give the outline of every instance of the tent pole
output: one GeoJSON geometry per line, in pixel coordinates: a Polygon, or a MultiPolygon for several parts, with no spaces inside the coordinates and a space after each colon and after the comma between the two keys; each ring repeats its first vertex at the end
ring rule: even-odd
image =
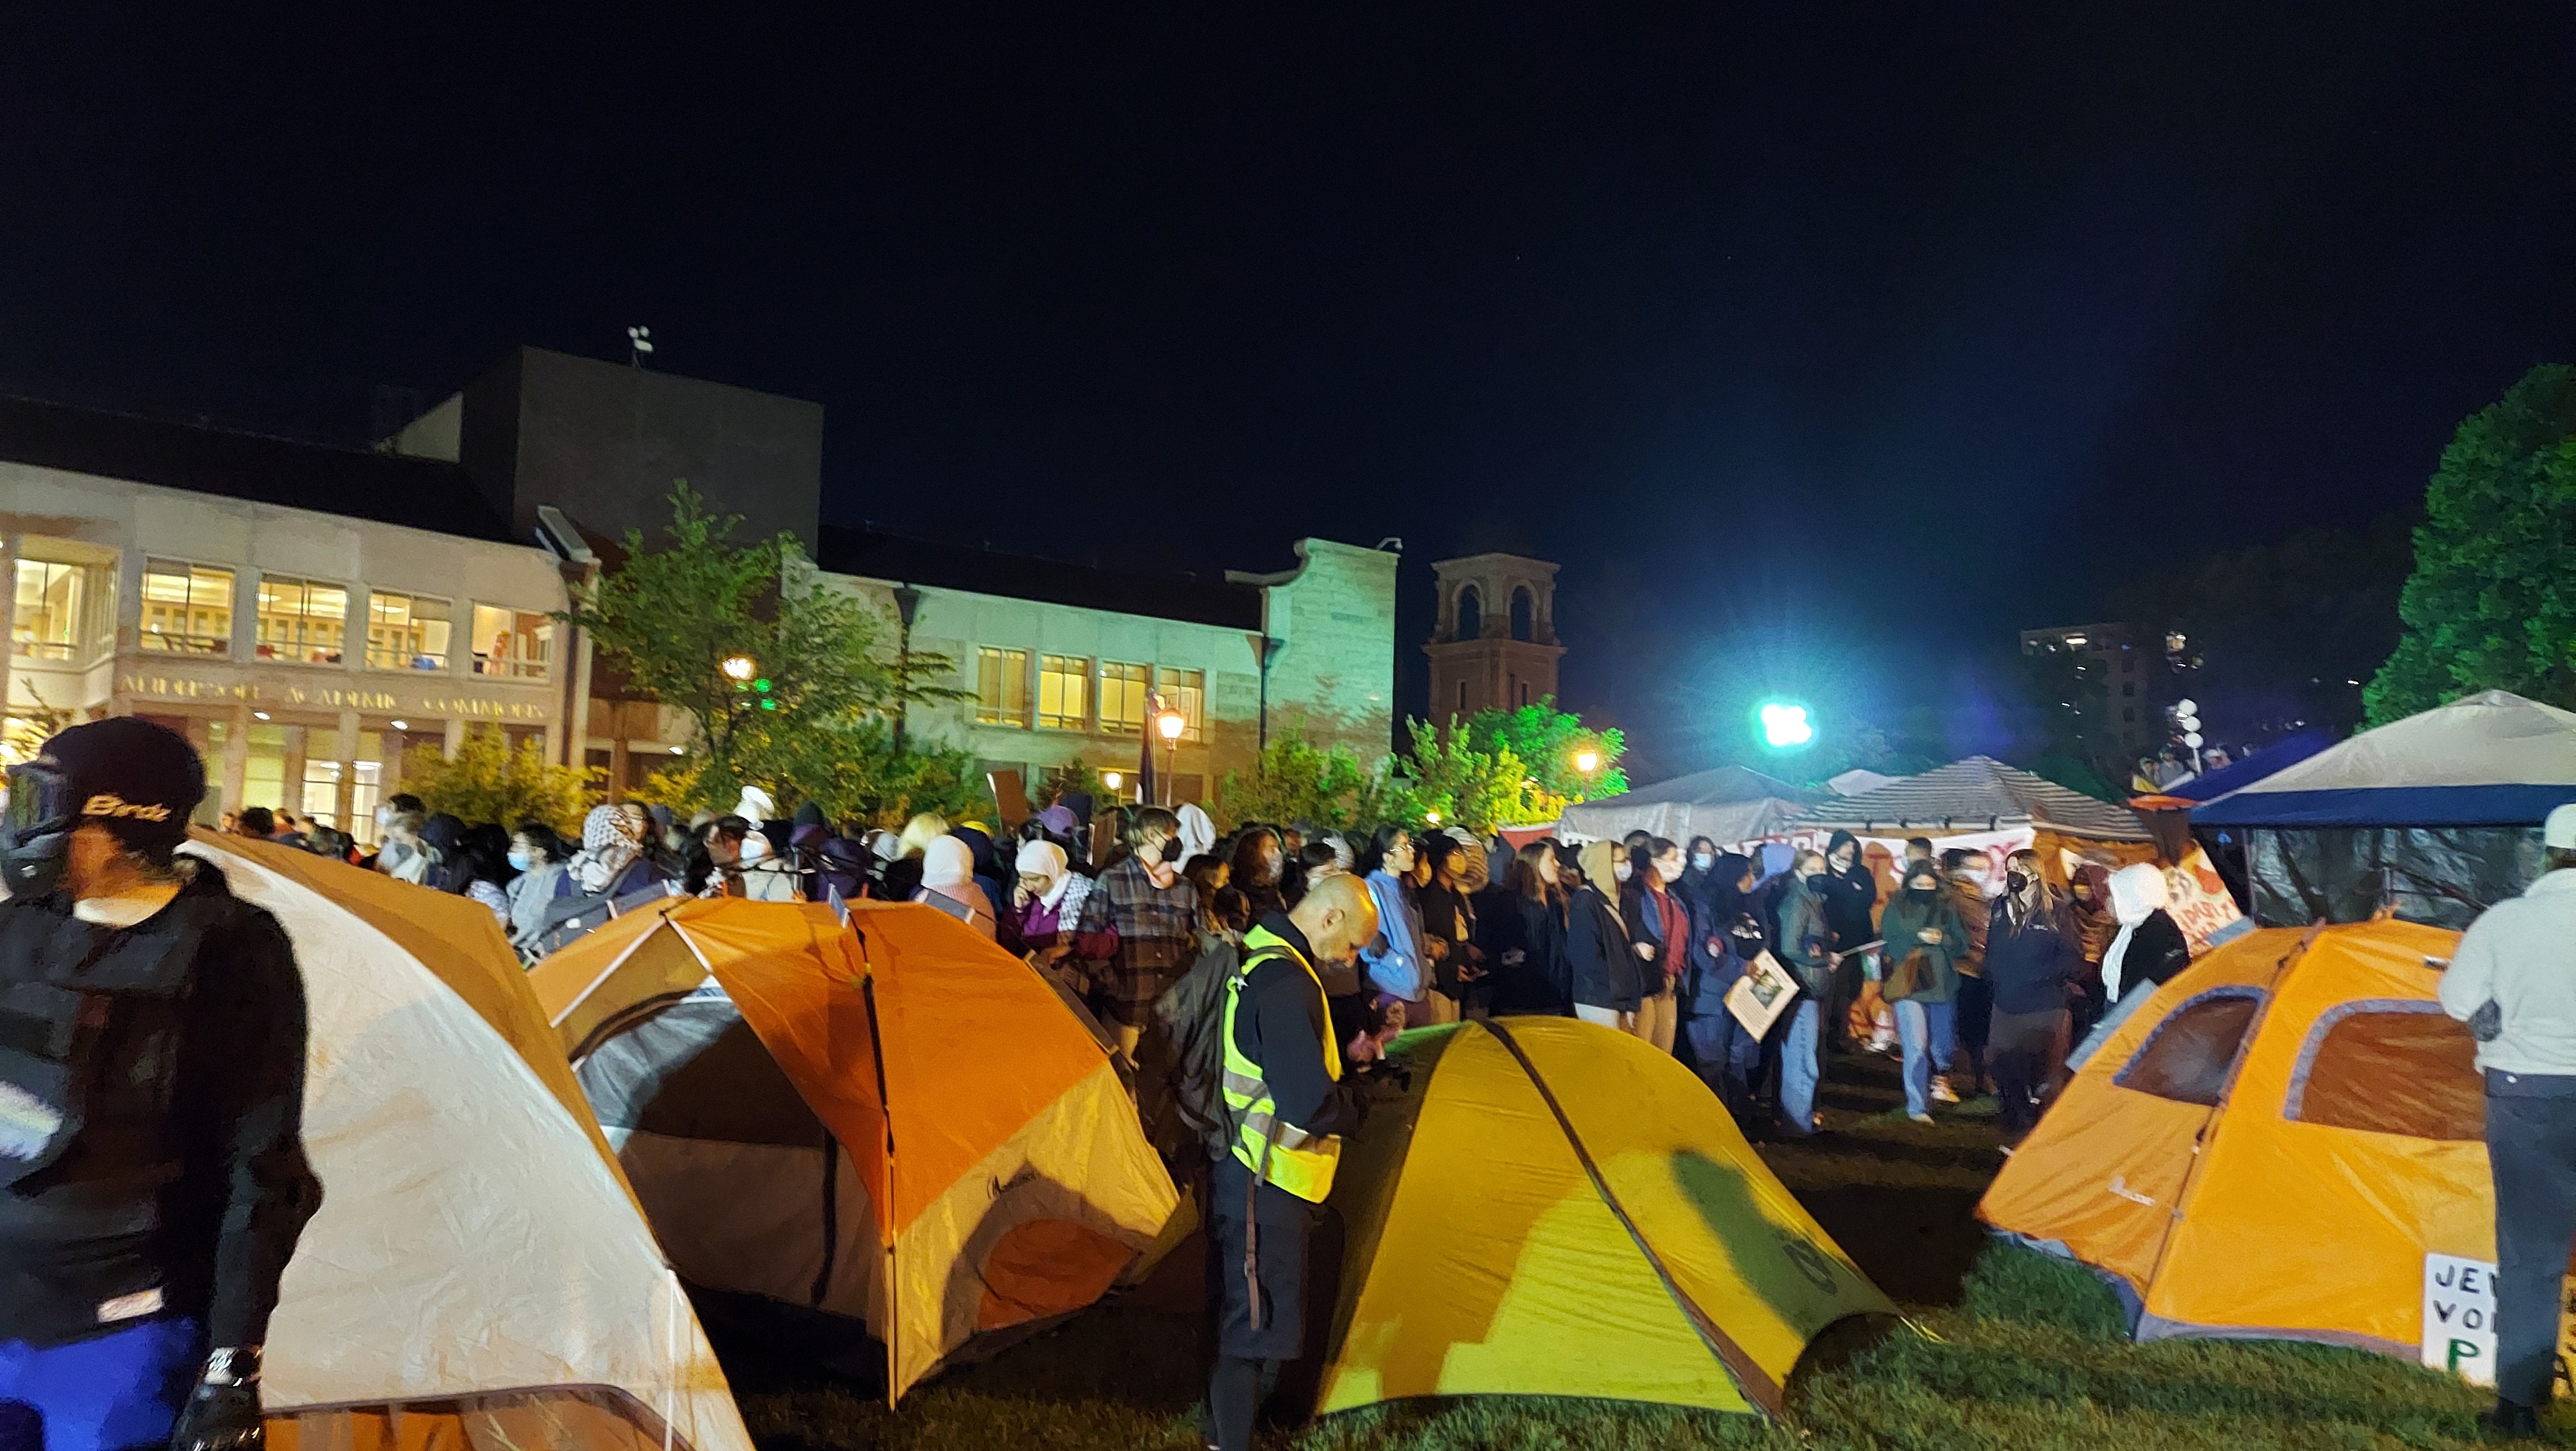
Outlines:
{"type": "Polygon", "coordinates": [[[867,1016],[884,1135],[886,1203],[877,1209],[888,1229],[884,1250],[884,1277],[886,1310],[887,1392],[889,1409],[895,1405],[898,1393],[900,1322],[897,1306],[898,1283],[895,1272],[896,1236],[893,1231],[894,1186],[897,1168],[880,1017],[872,968],[866,962],[862,937],[862,973],[860,985],[867,1016]]]}

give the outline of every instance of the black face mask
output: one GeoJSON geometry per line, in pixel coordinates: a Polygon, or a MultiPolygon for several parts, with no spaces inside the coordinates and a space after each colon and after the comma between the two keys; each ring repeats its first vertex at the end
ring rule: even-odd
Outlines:
{"type": "Polygon", "coordinates": [[[2030,878],[2027,874],[2019,872],[2008,872],[2006,879],[2007,892],[2017,895],[2025,891],[2030,884],[2030,878]]]}
{"type": "Polygon", "coordinates": [[[1827,874],[1810,875],[1806,880],[1808,887],[1813,891],[1821,893],[1827,890],[1831,879],[1827,874]]]}
{"type": "Polygon", "coordinates": [[[1910,885],[1907,889],[1908,897],[1919,902],[1927,902],[1938,896],[1938,889],[1932,886],[1910,885]]]}
{"type": "Polygon", "coordinates": [[[72,784],[58,771],[42,763],[29,763],[8,768],[8,798],[5,818],[0,818],[0,871],[10,896],[28,901],[47,896],[56,891],[67,860],[71,835],[79,822],[72,784]]]}

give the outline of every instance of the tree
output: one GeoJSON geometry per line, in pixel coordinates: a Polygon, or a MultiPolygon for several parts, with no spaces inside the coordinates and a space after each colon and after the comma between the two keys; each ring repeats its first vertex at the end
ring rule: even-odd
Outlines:
{"type": "Polygon", "coordinates": [[[452,814],[470,825],[494,823],[514,829],[521,821],[537,820],[566,833],[577,833],[589,801],[591,770],[549,764],[538,741],[528,740],[514,753],[499,726],[471,725],[453,759],[427,747],[416,750],[404,764],[403,789],[420,797],[428,812],[452,814]]]}
{"type": "Polygon", "coordinates": [[[2498,401],[2462,422],[2427,487],[2425,522],[2414,531],[2414,566],[2398,603],[2405,632],[2364,693],[2368,722],[2381,725],[2478,690],[2504,689],[2563,708],[2576,708],[2576,368],[2553,363],[2532,369],[2498,401]]]}
{"type": "Polygon", "coordinates": [[[1282,731],[1260,752],[1250,778],[1229,771],[1218,785],[1217,800],[1221,813],[1231,822],[1311,823],[1328,830],[1346,830],[1375,823],[1360,823],[1354,814],[1364,787],[1370,782],[1371,770],[1346,745],[1321,746],[1299,733],[1282,731]]]}
{"type": "Polygon", "coordinates": [[[591,632],[600,652],[640,693],[688,715],[694,731],[684,759],[658,773],[648,795],[681,808],[729,806],[744,784],[761,784],[785,809],[810,799],[839,814],[872,816],[917,797],[952,803],[973,784],[971,765],[943,746],[893,741],[892,716],[910,702],[960,699],[966,692],[939,683],[954,671],[945,657],[914,651],[899,668],[888,657],[890,622],[855,596],[822,580],[791,534],[746,544],[731,539],[740,517],[712,515],[684,480],[671,493],[672,517],[663,546],[649,550],[640,531],[628,531],[624,556],[562,620],[591,632]],[[728,661],[747,661],[748,673],[727,674],[728,661]]]}
{"type": "Polygon", "coordinates": [[[1489,707],[1465,721],[1467,744],[1477,751],[1492,753],[1508,750],[1520,763],[1532,785],[1526,811],[1553,821],[1566,804],[1624,793],[1630,785],[1618,763],[1626,751],[1624,733],[1615,728],[1596,730],[1586,725],[1579,716],[1556,709],[1553,697],[1544,698],[1508,711],[1489,707]],[[1587,749],[1598,755],[1594,770],[1587,774],[1577,767],[1578,755],[1587,749]]]}

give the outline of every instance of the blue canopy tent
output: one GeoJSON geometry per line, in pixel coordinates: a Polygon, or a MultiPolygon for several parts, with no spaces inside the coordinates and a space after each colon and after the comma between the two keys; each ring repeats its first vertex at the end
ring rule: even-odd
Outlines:
{"type": "Polygon", "coordinates": [[[2410,919],[2459,928],[2489,904],[2520,891],[2540,869],[2539,825],[2551,808],[2576,799],[2576,714],[2499,691],[2490,690],[2366,732],[2192,808],[2192,826],[2243,831],[2256,920],[2281,925],[2365,920],[2383,904],[2410,919]]]}

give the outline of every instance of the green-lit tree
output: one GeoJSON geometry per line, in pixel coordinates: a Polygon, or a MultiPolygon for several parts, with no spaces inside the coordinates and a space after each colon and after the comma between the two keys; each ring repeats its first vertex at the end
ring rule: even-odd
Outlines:
{"type": "Polygon", "coordinates": [[[2406,633],[2364,692],[2368,723],[2383,724],[2475,691],[2500,688],[2564,708],[2576,708],[2576,369],[2554,363],[2532,369],[2499,400],[2462,423],[2427,488],[2425,522],[2414,531],[2414,568],[2398,604],[2406,633]]]}
{"type": "Polygon", "coordinates": [[[1630,785],[1619,763],[1625,751],[1624,733],[1616,728],[1594,729],[1576,715],[1557,709],[1552,696],[1513,709],[1487,708],[1465,721],[1466,743],[1475,750],[1491,754],[1507,750],[1518,760],[1531,786],[1522,814],[1538,813],[1536,819],[1554,820],[1566,804],[1624,793],[1630,785]],[[1594,755],[1593,769],[1587,773],[1580,764],[1586,751],[1594,755]]]}
{"type": "Polygon", "coordinates": [[[859,598],[822,578],[791,534],[745,543],[732,538],[740,517],[715,515],[683,480],[671,493],[672,519],[658,545],[629,530],[621,558],[561,620],[590,632],[601,654],[638,692],[687,715],[694,730],[683,758],[659,774],[646,794],[688,808],[728,806],[746,783],[763,786],[786,808],[810,799],[841,815],[875,816],[915,797],[955,806],[959,794],[981,789],[957,753],[927,742],[893,740],[891,715],[909,702],[958,699],[951,662],[915,650],[899,670],[891,659],[894,626],[859,598]]]}

